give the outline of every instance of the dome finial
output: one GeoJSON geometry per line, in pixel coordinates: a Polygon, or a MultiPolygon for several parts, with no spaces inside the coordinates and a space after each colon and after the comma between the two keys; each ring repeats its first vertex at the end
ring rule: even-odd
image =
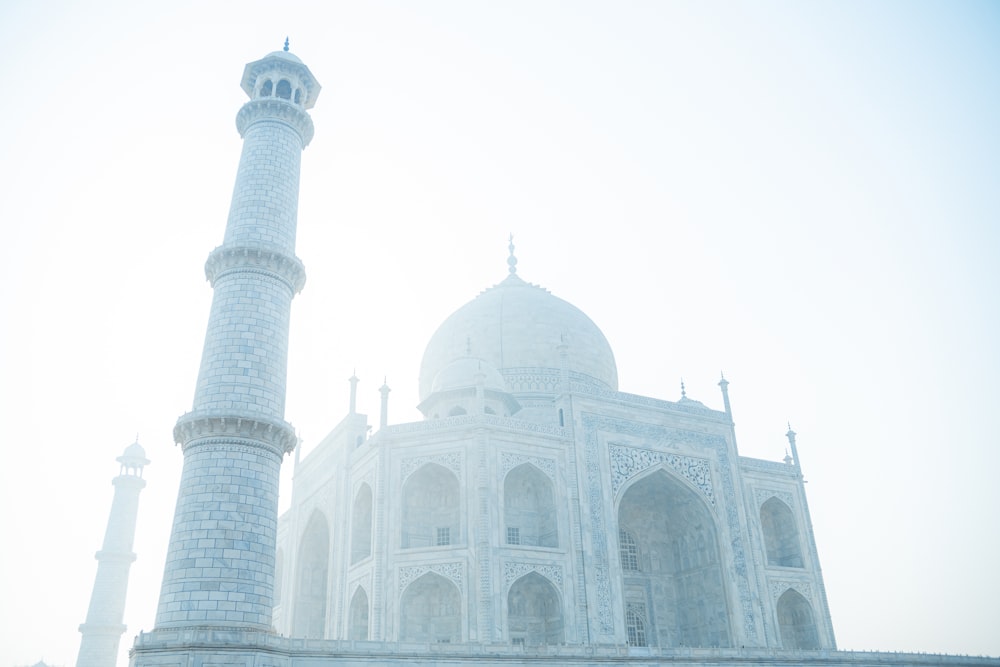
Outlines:
{"type": "Polygon", "coordinates": [[[682,398],[686,398],[686,393],[685,384],[683,380],[683,378],[681,378],[681,383],[680,381],[681,387],[681,396],[682,398]]]}
{"type": "Polygon", "coordinates": [[[287,35],[284,44],[283,49],[286,53],[287,52],[289,51],[289,38],[287,35]]]}
{"type": "Polygon", "coordinates": [[[517,260],[514,254],[515,247],[513,243],[513,236],[511,233],[509,239],[509,244],[508,248],[510,253],[507,261],[509,269],[509,274],[516,274],[516,268],[517,260]]]}

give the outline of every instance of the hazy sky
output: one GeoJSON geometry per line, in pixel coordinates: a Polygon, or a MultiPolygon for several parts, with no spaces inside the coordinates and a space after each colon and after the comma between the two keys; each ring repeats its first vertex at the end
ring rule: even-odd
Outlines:
{"type": "Polygon", "coordinates": [[[1000,655],[1000,504],[997,418],[1000,324],[1000,5],[990,2],[295,2],[7,2],[0,4],[2,104],[0,108],[0,272],[0,407],[6,447],[0,480],[3,542],[0,666],[74,665],[120,455],[138,434],[152,462],[141,504],[121,663],[136,631],[152,627],[182,459],[170,436],[175,419],[190,409],[211,294],[202,269],[207,253],[221,242],[241,144],[233,119],[246,97],[238,86],[244,65],[280,47],[285,35],[324,87],[314,111],[316,137],[303,156],[298,250],[310,278],[293,308],[287,415],[309,451],[347,411],[348,378],[357,368],[360,407],[378,425],[378,386],[388,376],[391,423],[418,420],[416,379],[423,346],[445,316],[506,275],[507,234],[514,232],[521,276],[580,307],[603,329],[617,355],[622,391],[675,400],[683,376],[689,395],[719,409],[718,372],[728,377],[741,454],[777,460],[784,456],[786,419],[796,432],[839,647],[1000,655]]]}

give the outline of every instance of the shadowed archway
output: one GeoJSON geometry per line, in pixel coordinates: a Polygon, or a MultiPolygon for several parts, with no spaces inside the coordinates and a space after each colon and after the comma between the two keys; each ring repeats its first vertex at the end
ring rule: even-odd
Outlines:
{"type": "MultiPolygon", "coordinates": [[[[730,647],[732,642],[727,594],[717,532],[715,516],[698,493],[661,468],[632,483],[619,502],[619,555],[627,608],[635,619],[643,619],[642,638],[648,645],[666,647],[730,647]]],[[[638,640],[637,630],[631,629],[632,639],[638,640]]]]}

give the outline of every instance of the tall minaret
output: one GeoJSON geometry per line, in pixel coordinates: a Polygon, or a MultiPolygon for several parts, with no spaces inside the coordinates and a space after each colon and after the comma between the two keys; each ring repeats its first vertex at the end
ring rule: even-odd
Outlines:
{"type": "Polygon", "coordinates": [[[76,667],[114,667],[117,661],[120,638],[127,628],[123,622],[130,566],[137,556],[132,552],[137,518],[139,494],[146,484],[142,477],[143,467],[149,463],[141,446],[136,442],[128,446],[117,460],[120,464],[120,474],[112,481],[115,491],[102,549],[96,553],[98,568],[86,620],[79,628],[82,635],[76,667]]]}
{"type": "Polygon", "coordinates": [[[195,626],[270,630],[274,581],[279,469],[284,455],[294,449],[297,439],[292,426],[284,421],[288,332],[291,301],[306,281],[303,265],[294,254],[301,153],[313,136],[313,123],[306,110],[313,107],[321,87],[306,66],[286,47],[246,66],[241,85],[251,99],[240,110],[235,121],[244,142],[223,243],[209,255],[205,270],[214,292],[192,411],[180,417],[174,430],[175,441],[183,447],[184,463],[155,625],[160,630],[195,626]]]}

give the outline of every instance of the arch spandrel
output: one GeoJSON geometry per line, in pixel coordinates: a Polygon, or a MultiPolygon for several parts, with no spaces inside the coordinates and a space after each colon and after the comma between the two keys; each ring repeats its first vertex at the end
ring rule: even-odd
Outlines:
{"type": "Polygon", "coordinates": [[[620,500],[630,485],[649,472],[659,469],[663,469],[703,497],[710,509],[714,512],[716,507],[716,495],[712,478],[711,465],[708,459],[667,452],[609,443],[608,448],[611,471],[612,492],[616,502],[620,500]]]}

